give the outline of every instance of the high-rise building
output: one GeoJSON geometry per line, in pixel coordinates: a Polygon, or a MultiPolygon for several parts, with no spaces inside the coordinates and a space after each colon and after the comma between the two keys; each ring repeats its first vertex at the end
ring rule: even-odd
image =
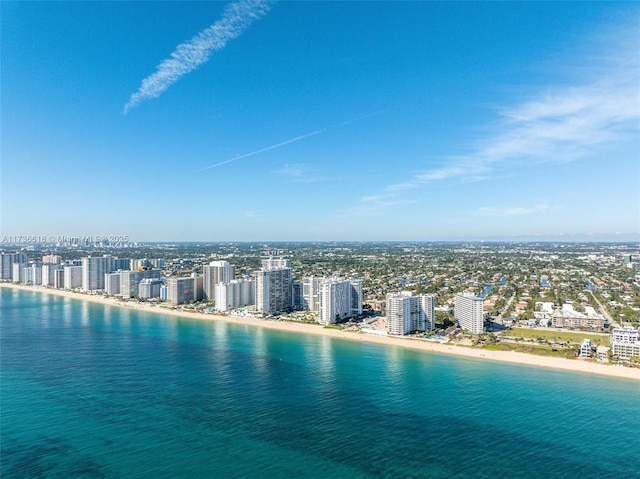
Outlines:
{"type": "Polygon", "coordinates": [[[23,253],[8,253],[2,252],[0,255],[0,279],[19,281],[19,279],[13,279],[13,264],[17,263],[19,264],[23,264],[27,263],[27,256],[23,253]]]}
{"type": "Polygon", "coordinates": [[[461,329],[466,330],[473,334],[482,334],[484,330],[483,299],[468,292],[456,294],[455,298],[454,313],[454,317],[461,329]]]}
{"type": "Polygon", "coordinates": [[[208,301],[214,301],[216,287],[221,283],[228,283],[235,279],[235,266],[228,263],[228,261],[220,260],[222,261],[213,261],[203,267],[203,300],[208,301]]]}
{"type": "Polygon", "coordinates": [[[159,279],[161,274],[160,270],[145,269],[143,270],[125,270],[119,272],[120,280],[120,292],[119,294],[126,298],[134,297],[139,295],[139,284],[144,279],[159,279]]]}
{"type": "Polygon", "coordinates": [[[14,282],[18,282],[25,284],[42,285],[42,263],[30,263],[26,264],[22,263],[15,263],[12,265],[13,271],[12,276],[14,282]]]}
{"type": "Polygon", "coordinates": [[[412,292],[406,291],[396,293],[391,293],[387,294],[386,304],[387,320],[387,330],[390,335],[405,335],[415,331],[430,331],[434,329],[435,325],[434,298],[428,295],[420,295],[414,296],[412,292]]]}
{"type": "Polygon", "coordinates": [[[159,258],[153,258],[155,259],[151,259],[150,262],[152,267],[158,269],[162,269],[165,265],[167,260],[159,258]]]}
{"type": "Polygon", "coordinates": [[[21,278],[20,282],[23,284],[32,284],[33,282],[33,270],[30,264],[26,264],[28,265],[18,265],[21,267],[19,275],[20,279],[21,278]]]}
{"type": "Polygon", "coordinates": [[[194,277],[182,277],[180,278],[169,278],[166,285],[167,289],[167,293],[166,302],[177,305],[194,300],[194,277]]]}
{"type": "Polygon", "coordinates": [[[42,260],[43,265],[48,264],[52,264],[56,265],[61,264],[62,260],[61,256],[52,254],[48,255],[43,255],[42,260]]]}
{"type": "Polygon", "coordinates": [[[92,257],[90,256],[82,258],[82,289],[86,291],[104,290],[104,284],[105,274],[114,271],[113,262],[113,258],[109,255],[105,255],[101,257],[92,257]]]}
{"type": "Polygon", "coordinates": [[[58,263],[44,263],[42,266],[42,285],[47,286],[54,287],[55,277],[57,271],[62,269],[64,267],[58,263]]]}
{"type": "Polygon", "coordinates": [[[53,287],[59,289],[63,289],[64,287],[64,269],[62,266],[61,268],[55,271],[54,274],[54,280],[53,287]]]}
{"type": "Polygon", "coordinates": [[[241,279],[239,280],[233,280],[227,283],[221,283],[216,287],[215,308],[221,311],[225,311],[253,304],[255,304],[255,281],[241,279]]]}
{"type": "Polygon", "coordinates": [[[113,270],[115,271],[122,270],[129,270],[130,268],[130,262],[131,260],[127,258],[114,258],[113,270]]]}
{"type": "Polygon", "coordinates": [[[30,282],[34,285],[42,285],[42,267],[43,267],[42,263],[31,263],[29,266],[30,271],[28,280],[24,282],[30,282]]]}
{"type": "Polygon", "coordinates": [[[14,279],[16,276],[16,265],[19,269],[17,276],[19,278],[19,282],[23,284],[33,284],[33,272],[32,263],[26,264],[14,264],[14,279]]]}
{"type": "Polygon", "coordinates": [[[78,266],[64,266],[64,288],[69,290],[81,288],[82,286],[83,270],[82,266],[76,265],[78,266]]]}
{"type": "Polygon", "coordinates": [[[363,281],[358,278],[353,278],[348,281],[351,283],[352,290],[351,293],[351,316],[357,316],[362,315],[363,309],[363,281]]]}
{"type": "Polygon", "coordinates": [[[299,281],[294,279],[292,282],[292,310],[300,311],[304,309],[303,288],[303,284],[299,281]]]}
{"type": "Polygon", "coordinates": [[[31,273],[27,273],[28,266],[26,262],[23,263],[15,262],[11,264],[12,270],[11,278],[13,282],[25,283],[25,276],[31,273]]]}
{"type": "Polygon", "coordinates": [[[255,280],[251,279],[241,279],[243,280],[238,280],[239,284],[240,293],[239,294],[239,302],[238,307],[246,306],[251,305],[255,305],[256,299],[255,280]]]}
{"type": "Polygon", "coordinates": [[[320,298],[319,294],[321,281],[325,278],[318,276],[303,277],[303,310],[306,310],[320,312],[320,298]]]}
{"type": "Polygon", "coordinates": [[[164,284],[160,278],[145,278],[140,281],[139,286],[139,297],[144,299],[155,298],[159,298],[160,294],[161,286],[164,284]]]}
{"type": "Polygon", "coordinates": [[[329,278],[322,281],[319,288],[320,306],[320,322],[323,324],[332,324],[338,321],[358,315],[362,313],[362,280],[356,279],[349,279],[329,278]]]}
{"type": "Polygon", "coordinates": [[[262,268],[267,270],[274,269],[290,268],[290,259],[282,258],[277,258],[269,257],[271,258],[261,260],[262,268]]]}
{"type": "Polygon", "coordinates": [[[254,272],[256,284],[255,289],[256,293],[256,310],[264,314],[270,314],[283,312],[291,310],[292,306],[292,270],[288,267],[272,270],[270,266],[269,269],[261,269],[254,272]]]}
{"type": "Polygon", "coordinates": [[[203,300],[203,288],[204,280],[203,276],[197,275],[196,273],[192,273],[192,277],[194,282],[194,288],[193,299],[198,302],[203,300]]]}
{"type": "Polygon", "coordinates": [[[134,271],[143,270],[141,269],[153,267],[151,261],[146,258],[142,258],[144,259],[130,259],[129,262],[129,266],[127,269],[134,271]]]}
{"type": "Polygon", "coordinates": [[[120,275],[121,271],[118,272],[108,273],[105,274],[105,293],[111,296],[120,294],[121,277],[120,275]]]}

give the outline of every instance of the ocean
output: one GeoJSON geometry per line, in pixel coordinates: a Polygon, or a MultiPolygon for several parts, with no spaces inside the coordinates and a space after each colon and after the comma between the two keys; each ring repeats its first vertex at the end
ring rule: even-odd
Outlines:
{"type": "Polygon", "coordinates": [[[393,347],[230,324],[162,316],[49,295],[0,288],[0,422],[0,475],[4,478],[374,478],[599,478],[640,477],[640,382],[470,359],[393,347]]]}

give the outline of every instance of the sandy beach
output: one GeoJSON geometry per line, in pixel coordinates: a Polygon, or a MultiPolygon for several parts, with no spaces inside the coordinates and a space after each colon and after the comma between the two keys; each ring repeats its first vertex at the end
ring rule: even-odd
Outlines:
{"type": "Polygon", "coordinates": [[[540,356],[517,352],[505,351],[491,351],[448,344],[442,344],[416,339],[388,336],[379,336],[363,333],[344,331],[311,324],[282,321],[265,320],[247,317],[225,316],[221,315],[180,311],[145,303],[122,302],[112,298],[104,298],[103,296],[79,293],[42,287],[37,287],[0,283],[0,287],[48,294],[105,305],[165,315],[208,321],[219,321],[285,331],[300,334],[311,334],[331,337],[354,341],[359,341],[413,349],[442,354],[450,354],[477,359],[503,362],[568,371],[593,374],[640,381],[640,369],[576,360],[540,356]]]}

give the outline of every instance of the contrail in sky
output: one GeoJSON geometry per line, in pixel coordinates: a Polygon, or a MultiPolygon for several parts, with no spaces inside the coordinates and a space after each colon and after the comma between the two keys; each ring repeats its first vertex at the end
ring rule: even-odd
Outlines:
{"type": "Polygon", "coordinates": [[[284,146],[288,144],[296,142],[309,137],[317,135],[325,131],[327,129],[321,129],[305,134],[296,137],[277,144],[273,145],[242,155],[203,168],[196,171],[202,171],[220,166],[229,163],[261,153],[284,146]]]}
{"type": "Polygon", "coordinates": [[[337,128],[345,126],[355,122],[385,113],[394,109],[393,106],[392,108],[388,108],[383,110],[378,111],[368,114],[352,119],[346,121],[333,126],[332,128],[337,128]]]}
{"type": "Polygon", "coordinates": [[[196,171],[202,171],[221,166],[245,158],[252,156],[271,150],[299,141],[322,133],[329,129],[340,128],[355,122],[381,114],[391,110],[393,108],[390,108],[365,115],[325,128],[319,129],[273,145],[248,153],[208,166],[196,171]]]}
{"type": "Polygon", "coordinates": [[[143,80],[137,92],[132,95],[124,107],[124,114],[144,100],[158,97],[174,83],[182,77],[208,61],[211,55],[225,47],[226,43],[242,34],[252,23],[265,15],[270,10],[271,0],[241,0],[230,4],[225,7],[222,17],[212,25],[199,33],[190,40],[177,46],[173,53],[158,65],[156,72],[143,80]]]}

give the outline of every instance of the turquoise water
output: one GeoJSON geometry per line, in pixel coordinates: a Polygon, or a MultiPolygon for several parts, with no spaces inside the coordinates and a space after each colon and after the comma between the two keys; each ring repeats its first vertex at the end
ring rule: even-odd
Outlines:
{"type": "Polygon", "coordinates": [[[0,289],[1,363],[1,474],[2,478],[61,477],[115,478],[235,477],[288,478],[509,478],[640,477],[640,383],[636,382],[474,360],[313,336],[305,336],[237,325],[159,316],[42,294],[0,289]]]}

